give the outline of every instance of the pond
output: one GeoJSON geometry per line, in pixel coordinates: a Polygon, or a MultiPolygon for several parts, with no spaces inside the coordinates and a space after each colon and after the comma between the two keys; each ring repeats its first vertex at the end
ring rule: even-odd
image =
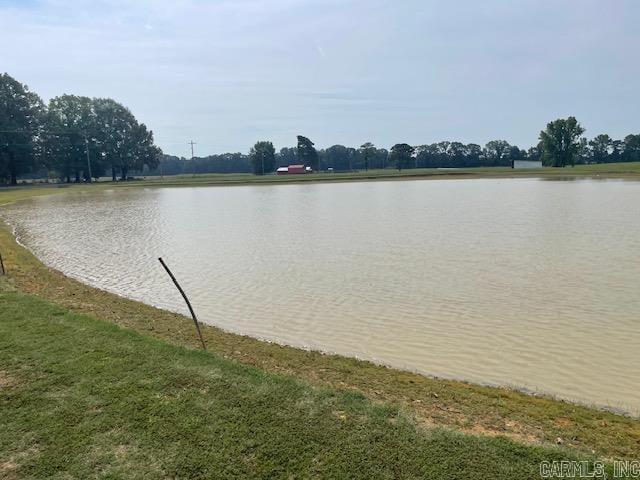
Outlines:
{"type": "Polygon", "coordinates": [[[15,227],[18,236],[43,262],[88,284],[157,306],[188,314],[185,305],[156,258],[162,256],[182,283],[202,321],[227,330],[285,344],[343,354],[432,375],[543,392],[576,401],[640,413],[640,183],[609,180],[475,179],[223,187],[133,188],[40,197],[1,209],[0,214],[15,227]]]}

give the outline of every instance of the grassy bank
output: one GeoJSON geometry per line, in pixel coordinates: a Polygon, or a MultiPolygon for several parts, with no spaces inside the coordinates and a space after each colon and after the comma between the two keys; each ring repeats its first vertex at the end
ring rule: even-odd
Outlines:
{"type": "Polygon", "coordinates": [[[263,177],[246,174],[220,174],[180,175],[161,178],[155,177],[147,177],[146,182],[169,184],[209,183],[213,184],[248,183],[326,182],[337,181],[356,181],[379,180],[469,178],[487,178],[504,177],[508,178],[549,177],[553,178],[603,176],[618,178],[640,176],[640,162],[628,162],[628,163],[581,165],[566,168],[512,169],[508,167],[491,167],[456,169],[435,169],[431,168],[407,169],[400,171],[393,169],[379,169],[366,171],[330,173],[319,173],[310,175],[288,176],[267,175],[263,177]]]}
{"type": "Polygon", "coordinates": [[[0,410],[0,478],[6,478],[368,478],[442,478],[513,479],[539,478],[538,465],[543,460],[577,458],[564,449],[524,446],[505,439],[463,435],[445,430],[420,428],[394,405],[375,403],[358,393],[325,388],[314,388],[289,376],[268,373],[215,355],[176,347],[86,316],[74,314],[27,294],[0,292],[0,410]]]}
{"type": "MultiPolygon", "coordinates": [[[[594,454],[600,458],[637,458],[640,451],[640,420],[630,418],[546,398],[534,397],[511,391],[431,378],[386,368],[353,359],[310,352],[266,343],[206,327],[204,334],[213,355],[185,351],[175,347],[196,347],[192,322],[184,317],[88,287],[44,266],[26,250],[17,245],[8,229],[2,225],[0,229],[0,249],[9,273],[8,279],[2,280],[4,290],[17,290],[3,295],[0,322],[10,342],[0,344],[0,382],[20,384],[20,372],[14,364],[28,364],[46,338],[50,344],[47,348],[64,352],[60,358],[48,366],[45,355],[37,361],[45,373],[61,364],[78,362],[76,366],[94,372],[77,392],[77,402],[90,402],[92,383],[98,388],[102,380],[96,371],[104,361],[91,355],[101,344],[108,345],[113,342],[109,355],[117,358],[126,355],[115,348],[124,339],[102,338],[102,333],[123,335],[152,348],[166,349],[168,358],[186,357],[226,365],[271,381],[282,381],[316,394],[357,400],[363,408],[395,413],[391,417],[399,420],[388,421],[390,414],[370,414],[378,420],[363,427],[374,439],[384,435],[376,429],[400,423],[409,443],[416,443],[415,454],[434,462],[438,459],[428,449],[450,448],[448,466],[470,466],[476,459],[471,450],[477,448],[496,461],[506,461],[519,473],[504,478],[527,478],[535,458],[556,455],[558,440],[562,445],[561,456],[568,455],[567,451],[580,455],[594,454]],[[98,340],[85,351],[77,350],[81,343],[79,337],[65,346],[64,338],[73,333],[66,330],[70,325],[83,328],[98,340]],[[107,326],[92,319],[102,320],[143,334],[145,338],[107,326]],[[515,448],[525,459],[523,464],[509,458],[515,448]],[[31,331],[21,312],[34,320],[37,331],[31,331]],[[52,328],[62,328],[65,334],[53,334],[48,329],[50,322],[52,328]],[[436,437],[442,440],[441,447],[433,443],[420,443],[436,437]],[[162,345],[147,338],[154,337],[173,346],[162,345]],[[487,449],[495,447],[502,457],[487,449]],[[517,447],[511,441],[528,447],[517,447]],[[35,345],[30,349],[24,345],[35,345]]],[[[13,411],[31,399],[44,410],[46,402],[36,390],[26,391],[22,397],[12,397],[11,391],[2,389],[10,392],[2,411],[13,411]]],[[[0,204],[39,194],[51,193],[49,188],[19,188],[0,191],[0,204]]],[[[20,464],[21,455],[29,456],[28,440],[17,450],[3,445],[17,441],[2,439],[2,461],[20,464]]],[[[120,445],[127,451],[127,444],[115,438],[115,448],[101,464],[117,465],[120,445]]],[[[82,372],[70,370],[64,375],[47,380],[47,388],[53,388],[62,377],[70,381],[82,372]]],[[[381,450],[397,445],[399,460],[412,453],[404,445],[379,444],[381,450]]],[[[199,381],[182,387],[186,396],[197,396],[199,381]]],[[[173,420],[185,428],[195,419],[179,413],[173,420]]],[[[146,411],[156,407],[152,401],[140,393],[140,407],[146,411]]],[[[272,422],[270,435],[296,436],[295,430],[280,431],[272,422]]],[[[220,384],[210,384],[212,402],[219,402],[220,384]]],[[[310,421],[321,421],[317,418],[294,416],[293,422],[308,426],[310,421]]],[[[499,478],[500,472],[484,470],[478,478],[499,478]]],[[[89,431],[86,438],[87,448],[101,443],[89,431]]],[[[147,452],[134,457],[134,463],[154,456],[147,452]]],[[[214,439],[195,436],[202,445],[211,445],[214,439]]],[[[313,428],[327,428],[336,436],[334,427],[315,422],[313,428]]],[[[342,424],[347,430],[360,429],[358,422],[342,424]]],[[[357,437],[362,451],[371,437],[357,437]]],[[[27,432],[25,424],[9,425],[19,432],[27,432]]],[[[40,434],[49,435],[54,426],[45,424],[40,434]]],[[[357,432],[343,432],[342,441],[357,436],[357,432]]],[[[74,429],[55,433],[61,438],[74,434],[74,429]]],[[[352,407],[342,405],[330,411],[345,412],[352,407]]],[[[112,421],[126,411],[117,409],[111,416],[112,421]]],[[[351,420],[352,414],[338,413],[338,421],[344,422],[342,415],[351,420]]],[[[168,472],[184,471],[172,466],[162,466],[168,472]]],[[[126,395],[135,404],[138,390],[133,389],[134,395],[126,395]]],[[[136,441],[155,435],[144,431],[136,441]]],[[[103,186],[87,185],[70,188],[89,189],[103,186]]],[[[423,468],[415,457],[411,468],[423,468]]],[[[401,470],[406,476],[423,470],[401,470]]],[[[319,470],[318,475],[331,474],[330,470],[319,470]]],[[[328,412],[321,400],[318,410],[328,412]]],[[[24,422],[28,421],[27,414],[18,414],[24,422]]],[[[159,360],[165,370],[172,365],[159,360]]],[[[71,461],[74,455],[68,451],[65,458],[71,461]]],[[[122,369],[121,374],[139,375],[122,369]]],[[[159,445],[155,456],[163,456],[159,445]]],[[[136,365],[133,353],[129,363],[136,365]]],[[[200,460],[193,459],[193,465],[200,465],[200,460]]],[[[135,434],[137,427],[131,427],[131,435],[135,434]]],[[[63,450],[55,450],[57,458],[63,450]]],[[[263,457],[256,457],[261,466],[263,457]]],[[[113,396],[112,403],[121,402],[113,396]]],[[[147,182],[135,182],[135,187],[147,182]]],[[[269,410],[268,402],[262,408],[269,410]]]]}
{"type": "Polygon", "coordinates": [[[62,184],[52,184],[49,188],[104,188],[140,186],[234,185],[333,182],[438,179],[484,178],[528,178],[532,177],[549,178],[580,178],[591,177],[622,178],[640,178],[640,162],[599,164],[562,168],[522,169],[513,169],[505,167],[470,168],[464,169],[411,169],[399,171],[392,169],[381,169],[368,171],[329,173],[319,173],[308,175],[279,176],[275,175],[256,176],[251,174],[210,174],[182,175],[159,177],[147,177],[143,180],[131,182],[119,182],[103,181],[91,186],[70,186],[62,184]]]}

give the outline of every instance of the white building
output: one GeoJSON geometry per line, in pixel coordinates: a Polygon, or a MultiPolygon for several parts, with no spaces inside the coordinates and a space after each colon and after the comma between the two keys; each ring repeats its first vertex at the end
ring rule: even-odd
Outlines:
{"type": "Polygon", "coordinates": [[[514,160],[513,163],[513,168],[516,169],[525,169],[542,168],[542,161],[519,160],[514,160]]]}

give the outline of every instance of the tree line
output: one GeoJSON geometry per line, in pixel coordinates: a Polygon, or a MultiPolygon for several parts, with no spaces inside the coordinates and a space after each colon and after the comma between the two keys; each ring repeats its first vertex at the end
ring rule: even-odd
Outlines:
{"type": "Polygon", "coordinates": [[[315,149],[313,142],[306,137],[298,136],[297,147],[284,147],[277,152],[270,141],[258,141],[247,154],[238,153],[215,155],[190,159],[162,155],[160,168],[146,172],[152,175],[164,174],[227,173],[253,173],[257,175],[269,174],[279,167],[300,163],[310,166],[315,170],[353,171],[390,168],[402,169],[421,168],[511,167],[514,160],[541,161],[544,166],[560,167],[582,164],[640,161],[640,134],[627,135],[623,140],[614,140],[609,135],[601,134],[589,140],[583,136],[584,130],[574,117],[552,121],[540,132],[538,144],[525,150],[504,140],[492,140],[483,146],[453,141],[444,141],[431,144],[414,146],[404,143],[393,145],[390,150],[379,148],[368,142],[357,148],[337,144],[325,149],[315,149]]]}
{"type": "Polygon", "coordinates": [[[67,94],[52,98],[46,106],[41,98],[22,84],[5,73],[0,76],[0,180],[15,185],[19,176],[44,170],[48,178],[50,172],[54,172],[62,181],[71,182],[91,181],[107,174],[115,181],[117,177],[127,179],[130,172],[142,170],[145,166],[152,169],[157,168],[162,151],[154,144],[152,131],[138,121],[126,107],[109,98],[92,98],[67,94]]]}
{"type": "Polygon", "coordinates": [[[583,136],[585,130],[574,117],[552,121],[539,133],[539,144],[525,150],[504,140],[493,140],[484,145],[449,141],[414,146],[404,143],[395,144],[388,150],[368,142],[356,148],[342,145],[334,145],[325,149],[317,149],[309,138],[299,134],[296,146],[276,149],[271,141],[257,141],[248,153],[226,153],[188,159],[164,154],[154,143],[152,131],[138,121],[126,107],[109,98],[93,98],[71,95],[62,95],[51,99],[47,105],[24,85],[5,73],[0,76],[0,181],[16,184],[19,177],[29,174],[49,177],[52,173],[62,181],[71,182],[90,181],[109,174],[113,181],[128,179],[131,174],[164,175],[210,173],[253,173],[257,175],[269,174],[280,166],[303,164],[315,170],[352,171],[376,169],[507,167],[517,160],[541,161],[546,166],[562,167],[577,164],[640,161],[640,134],[627,135],[624,139],[612,139],[608,134],[600,134],[589,140],[583,136]]]}

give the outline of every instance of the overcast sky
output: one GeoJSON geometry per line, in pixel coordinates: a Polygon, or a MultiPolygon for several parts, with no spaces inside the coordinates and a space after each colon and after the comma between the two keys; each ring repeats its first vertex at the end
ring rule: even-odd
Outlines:
{"type": "Polygon", "coordinates": [[[602,132],[617,137],[640,132],[640,0],[437,1],[433,0],[98,0],[76,1],[50,0],[0,0],[0,71],[6,71],[46,99],[64,93],[113,98],[127,106],[154,131],[157,144],[167,153],[188,156],[188,140],[196,140],[196,155],[247,150],[259,139],[272,140],[277,148],[294,145],[297,133],[309,136],[319,148],[338,143],[356,147],[368,140],[387,148],[400,141],[415,145],[447,140],[481,143],[500,138],[528,149],[549,120],[574,114],[592,136],[602,132]]]}

